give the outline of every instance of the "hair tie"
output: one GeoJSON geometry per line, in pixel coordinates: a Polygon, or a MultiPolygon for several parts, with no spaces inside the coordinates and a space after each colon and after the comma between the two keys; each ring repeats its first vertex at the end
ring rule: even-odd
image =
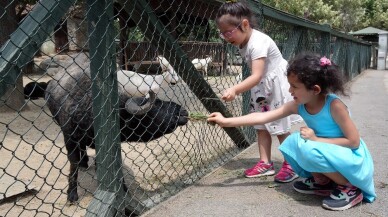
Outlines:
{"type": "Polygon", "coordinates": [[[324,67],[325,66],[330,66],[331,64],[331,63],[330,59],[326,58],[326,56],[325,56],[321,58],[320,61],[320,66],[324,67]]]}

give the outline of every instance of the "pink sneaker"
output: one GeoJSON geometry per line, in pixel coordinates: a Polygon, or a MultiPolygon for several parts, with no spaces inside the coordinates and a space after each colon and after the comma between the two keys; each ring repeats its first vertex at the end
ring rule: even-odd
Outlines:
{"type": "Polygon", "coordinates": [[[267,176],[274,175],[275,173],[273,165],[273,163],[264,163],[264,161],[259,161],[255,166],[249,169],[245,170],[245,172],[244,173],[247,178],[259,177],[263,176],[267,176]]]}
{"type": "Polygon", "coordinates": [[[292,181],[299,177],[293,170],[289,164],[285,161],[284,161],[282,166],[278,173],[276,175],[274,179],[274,181],[283,183],[287,183],[292,181]]]}

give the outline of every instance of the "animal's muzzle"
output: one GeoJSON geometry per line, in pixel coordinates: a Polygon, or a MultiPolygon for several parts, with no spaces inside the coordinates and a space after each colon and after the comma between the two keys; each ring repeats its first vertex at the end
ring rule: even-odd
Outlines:
{"type": "Polygon", "coordinates": [[[181,108],[179,112],[178,123],[179,126],[186,125],[188,121],[188,118],[189,114],[187,110],[183,108],[181,108]]]}

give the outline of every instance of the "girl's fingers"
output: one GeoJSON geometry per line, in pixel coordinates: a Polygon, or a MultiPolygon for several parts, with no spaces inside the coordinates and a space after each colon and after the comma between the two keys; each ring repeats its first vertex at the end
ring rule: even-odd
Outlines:
{"type": "Polygon", "coordinates": [[[219,116],[221,114],[218,112],[214,112],[210,114],[209,113],[208,118],[211,118],[219,116]]]}

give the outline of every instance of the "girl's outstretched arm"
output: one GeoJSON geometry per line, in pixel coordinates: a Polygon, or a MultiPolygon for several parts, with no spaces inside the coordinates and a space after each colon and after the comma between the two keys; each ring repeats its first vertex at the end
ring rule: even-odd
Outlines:
{"type": "Polygon", "coordinates": [[[268,123],[288,116],[292,114],[297,114],[297,104],[293,101],[291,101],[278,108],[278,109],[266,112],[261,112],[251,113],[243,116],[226,118],[219,112],[211,113],[208,117],[208,122],[214,122],[222,127],[228,127],[247,126],[258,125],[268,123]]]}

